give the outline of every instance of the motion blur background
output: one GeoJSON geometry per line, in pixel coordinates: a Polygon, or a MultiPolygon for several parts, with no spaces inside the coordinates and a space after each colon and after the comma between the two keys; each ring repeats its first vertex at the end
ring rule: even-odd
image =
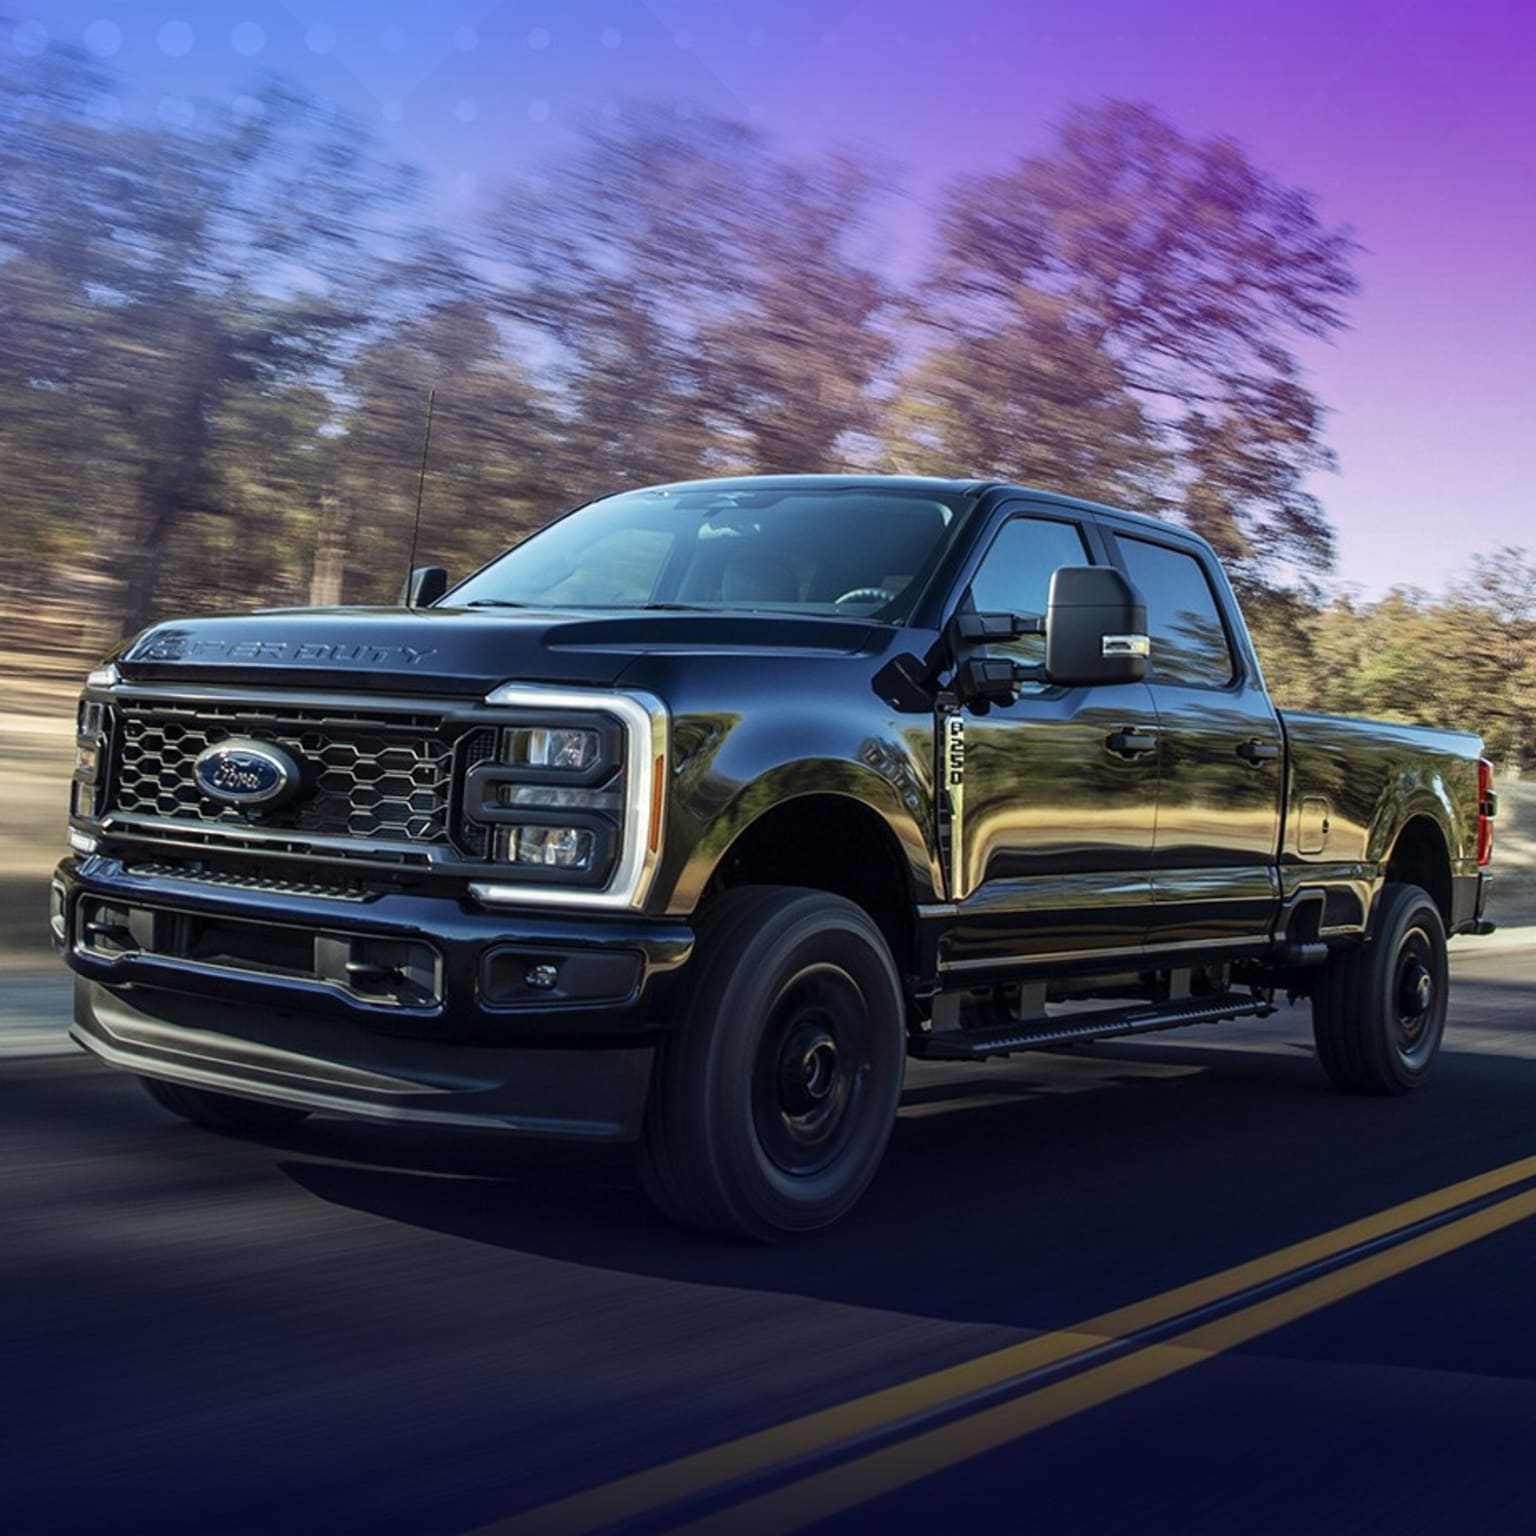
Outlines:
{"type": "Polygon", "coordinates": [[[72,697],[81,673],[120,637],[167,613],[271,604],[391,601],[404,574],[428,389],[438,398],[420,558],[463,572],[582,498],[627,485],[723,472],[857,469],[1008,477],[1173,517],[1211,538],[1235,576],[1281,703],[1480,730],[1507,788],[1496,916],[1536,919],[1523,771],[1536,762],[1536,530],[1530,497],[1536,342],[1536,109],[1528,88],[1536,11],[1510,3],[1220,5],[1214,0],[885,0],[515,0],[304,0],[0,0],[0,229],[0,948],[41,946],[44,876],[62,843],[72,697]]]}

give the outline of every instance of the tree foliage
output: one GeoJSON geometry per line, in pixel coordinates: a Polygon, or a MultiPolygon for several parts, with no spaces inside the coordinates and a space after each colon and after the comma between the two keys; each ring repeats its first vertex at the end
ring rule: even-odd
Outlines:
{"type": "Polygon", "coordinates": [[[1228,139],[1189,140],[1149,107],[1114,102],[1071,114],[1048,151],[955,187],[942,214],[935,259],[920,297],[920,313],[941,339],[918,363],[893,416],[897,449],[928,464],[960,464],[979,474],[1033,478],[1177,517],[1213,542],[1242,586],[1261,589],[1290,574],[1316,578],[1332,565],[1331,531],[1307,480],[1333,463],[1322,437],[1322,408],[1306,386],[1293,348],[1299,340],[1332,336],[1344,322],[1340,304],[1353,290],[1351,235],[1325,226],[1307,194],[1274,181],[1228,139]]]}
{"type": "Polygon", "coordinates": [[[1398,588],[1372,603],[1344,594],[1315,609],[1299,601],[1287,615],[1265,602],[1246,605],[1272,691],[1283,705],[1474,731],[1483,736],[1489,754],[1506,771],[1536,767],[1536,736],[1529,724],[1536,701],[1536,559],[1522,549],[1505,548],[1492,555],[1475,557],[1469,570],[1437,597],[1416,589],[1398,588]]]}
{"type": "Polygon", "coordinates": [[[862,466],[1018,478],[1176,517],[1210,537],[1237,575],[1272,685],[1286,703],[1481,728],[1506,764],[1536,761],[1536,566],[1518,550],[1483,558],[1442,596],[1319,597],[1331,541],[1311,478],[1331,461],[1295,345],[1336,333],[1352,283],[1348,232],[1326,228],[1306,194],[1277,183],[1227,140],[1192,141],[1148,109],[1116,103],[1074,114],[1045,152],[954,186],[943,200],[929,271],[904,289],[875,258],[890,170],[843,154],[789,158],[744,124],[639,105],[595,128],[494,203],[483,229],[442,229],[419,176],[385,156],[355,123],[277,83],[244,115],[204,111],[188,130],[103,123],[91,106],[109,83],[76,54],[0,63],[0,459],[5,469],[11,613],[37,600],[90,597],[104,639],[165,612],[260,603],[389,601],[404,571],[429,392],[437,393],[420,557],[466,569],[576,501],[624,485],[731,470],[810,471],[862,466]]]}
{"type": "Polygon", "coordinates": [[[579,481],[593,491],[727,468],[804,472],[840,467],[847,436],[870,430],[876,417],[870,389],[889,358],[892,342],[881,324],[894,298],[886,280],[851,254],[880,186],[876,172],[845,157],[786,162],[775,157],[762,137],[739,123],[706,116],[682,117],[640,104],[616,123],[607,123],[500,202],[490,222],[495,252],[514,274],[503,300],[510,315],[545,343],[568,408],[568,446],[579,481]]]}

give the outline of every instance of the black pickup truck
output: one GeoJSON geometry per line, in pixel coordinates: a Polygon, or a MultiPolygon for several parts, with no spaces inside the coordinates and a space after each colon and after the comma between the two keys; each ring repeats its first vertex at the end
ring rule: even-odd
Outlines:
{"type": "Polygon", "coordinates": [[[872,477],[729,478],[622,492],[567,514],[457,586],[423,569],[398,607],[276,611],[163,623],[132,640],[91,676],[81,699],[68,857],[54,878],[53,935],[77,976],[75,1038],[188,1120],[238,1130],[277,1129],[316,1111],[637,1144],[641,1182],[661,1208],[687,1225],[766,1240],[825,1227],[848,1211],[874,1177],[893,1125],[907,1055],[952,1061],[1273,1011],[1277,994],[1309,998],[1321,1067],[1340,1088],[1382,1094],[1411,1089],[1431,1070],[1447,1016],[1447,935],[1490,931],[1484,912],[1496,797],[1475,737],[1276,711],[1228,582],[1205,542],[1162,521],[1006,484],[872,477]]]}

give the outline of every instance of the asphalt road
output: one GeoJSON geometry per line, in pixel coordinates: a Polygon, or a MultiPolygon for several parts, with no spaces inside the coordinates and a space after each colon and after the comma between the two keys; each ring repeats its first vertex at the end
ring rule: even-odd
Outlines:
{"type": "Polygon", "coordinates": [[[1434,1084],[1406,1101],[1350,1100],[1331,1091],[1312,1058],[1306,1013],[971,1067],[914,1069],[890,1157],[870,1197],[843,1229],[804,1246],[758,1251],[676,1233],[648,1211],[621,1156],[318,1120],[279,1140],[221,1138],[169,1119],[131,1082],[58,1045],[68,994],[59,977],[0,976],[0,1521],[6,1532],[328,1533],[580,1530],[627,1519],[626,1529],[909,1531],[1514,1532],[1536,1528],[1530,1447],[1536,1432],[1536,1195],[1536,1027],[1536,948],[1460,952],[1451,1027],[1434,1084]],[[1214,1275],[1196,1313],[1165,1292],[1214,1275]],[[1428,1195],[1429,1203],[1337,1235],[1340,1228],[1428,1195]],[[622,1480],[599,1500],[555,1501],[622,1480]],[[1304,1256],[1275,1253],[1323,1234],[1304,1256]]]}

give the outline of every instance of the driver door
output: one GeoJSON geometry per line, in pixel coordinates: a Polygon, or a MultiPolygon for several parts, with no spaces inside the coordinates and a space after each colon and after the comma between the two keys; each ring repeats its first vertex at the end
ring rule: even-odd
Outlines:
{"type": "MultiPolygon", "coordinates": [[[[1152,860],[1160,758],[1155,707],[1146,683],[1087,688],[1026,684],[1014,703],[962,705],[961,808],[950,861],[957,917],[946,952],[945,970],[979,972],[1061,954],[1136,952],[1146,941],[1152,915],[1152,860]]],[[[1060,567],[1100,564],[1086,523],[1055,509],[1017,512],[1002,522],[969,583],[970,601],[981,612],[1045,613],[1052,574],[1060,567]]],[[[1044,660],[1044,638],[1030,637],[991,647],[990,653],[1034,664],[1044,660]]]]}

